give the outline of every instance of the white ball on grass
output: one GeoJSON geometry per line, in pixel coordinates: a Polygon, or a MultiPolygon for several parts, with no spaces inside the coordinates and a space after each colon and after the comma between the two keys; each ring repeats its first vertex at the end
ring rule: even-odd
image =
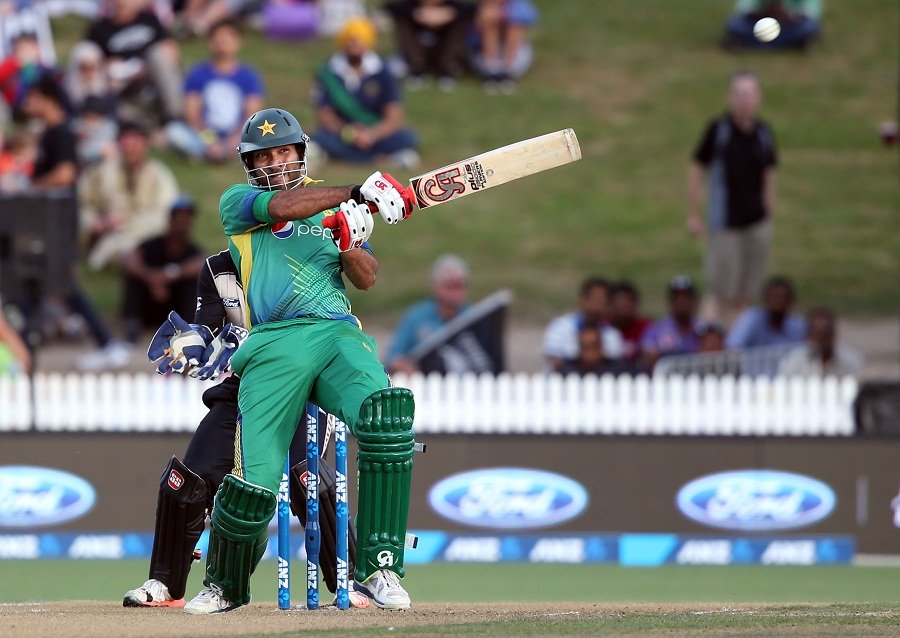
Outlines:
{"type": "Polygon", "coordinates": [[[769,17],[764,17],[756,22],[753,29],[753,33],[757,40],[764,42],[770,42],[777,38],[780,33],[780,24],[775,18],[769,17]]]}

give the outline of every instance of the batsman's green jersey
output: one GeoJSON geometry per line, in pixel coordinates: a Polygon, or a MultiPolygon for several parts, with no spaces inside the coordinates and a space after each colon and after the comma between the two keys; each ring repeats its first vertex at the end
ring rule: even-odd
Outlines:
{"type": "Polygon", "coordinates": [[[301,221],[275,222],[268,213],[268,204],[278,191],[265,191],[244,183],[227,188],[220,199],[220,214],[231,253],[243,281],[250,334],[232,359],[232,368],[241,378],[239,397],[240,416],[235,451],[235,474],[249,482],[277,491],[287,449],[307,399],[346,422],[354,433],[363,401],[374,392],[390,385],[372,338],[362,332],[360,324],[352,314],[341,275],[340,255],[329,230],[322,227],[322,220],[331,210],[301,221]]]}

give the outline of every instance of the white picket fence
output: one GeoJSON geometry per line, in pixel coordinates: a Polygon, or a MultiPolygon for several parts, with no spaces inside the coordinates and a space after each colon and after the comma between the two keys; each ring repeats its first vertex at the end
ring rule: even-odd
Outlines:
{"type": "MultiPolygon", "coordinates": [[[[477,376],[399,375],[394,378],[395,385],[412,389],[416,398],[415,426],[418,433],[483,433],[642,435],[723,435],[848,436],[854,433],[852,406],[858,387],[854,378],[824,378],[657,376],[586,377],[549,375],[503,374],[477,376]]],[[[207,412],[200,395],[211,384],[177,376],[166,378],[151,374],[54,374],[35,374],[33,386],[26,377],[0,377],[0,431],[78,431],[191,432],[207,412]]]]}

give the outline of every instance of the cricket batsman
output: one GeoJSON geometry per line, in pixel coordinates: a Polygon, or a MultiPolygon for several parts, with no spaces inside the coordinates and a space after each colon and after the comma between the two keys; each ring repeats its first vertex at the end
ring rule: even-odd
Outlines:
{"type": "MultiPolygon", "coordinates": [[[[195,547],[205,527],[206,514],[213,507],[213,495],[233,466],[239,380],[232,375],[204,392],[203,401],[209,410],[195,430],[182,460],[172,455],[161,476],[157,502],[154,538],[148,578],[142,585],[126,592],[122,602],[125,607],[182,607],[191,564],[198,558],[195,547]]],[[[230,358],[245,335],[245,305],[243,287],[229,251],[225,250],[208,257],[197,281],[197,306],[192,325],[173,312],[156,333],[148,349],[148,356],[162,375],[171,371],[206,379],[215,379],[228,367],[230,358]],[[196,366],[187,360],[196,354],[196,366]]],[[[335,534],[336,518],[335,474],[325,458],[330,436],[327,428],[319,427],[320,519],[323,529],[320,559],[324,579],[330,591],[335,592],[337,583],[335,534]]],[[[290,446],[292,464],[290,480],[291,507],[303,526],[306,521],[306,488],[302,477],[306,468],[305,448],[306,434],[304,417],[290,446]]],[[[370,604],[370,599],[350,590],[350,605],[363,609],[370,604]]],[[[355,560],[355,529],[350,519],[348,560],[351,567],[355,560]]]]}
{"type": "Polygon", "coordinates": [[[413,429],[414,401],[409,389],[391,388],[371,337],[365,334],[351,312],[342,276],[363,291],[374,286],[378,264],[367,243],[374,227],[372,209],[391,225],[411,215],[414,195],[390,176],[375,172],[362,185],[331,187],[313,185],[306,168],[307,138],[295,117],[283,109],[271,108],[254,113],[243,126],[238,153],[249,183],[230,186],[220,198],[220,214],[232,257],[244,286],[249,334],[231,359],[232,370],[240,377],[234,467],[219,486],[210,519],[210,536],[203,590],[183,607],[188,614],[224,613],[250,603],[250,577],[265,550],[268,524],[276,510],[276,494],[286,453],[307,399],[347,423],[358,444],[357,547],[354,588],[384,609],[410,608],[410,598],[401,585],[414,443],[413,429]]]}

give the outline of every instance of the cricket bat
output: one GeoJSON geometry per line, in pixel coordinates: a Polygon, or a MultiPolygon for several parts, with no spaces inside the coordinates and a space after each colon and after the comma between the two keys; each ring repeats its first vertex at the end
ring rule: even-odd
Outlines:
{"type": "Polygon", "coordinates": [[[410,184],[414,193],[417,207],[423,209],[441,204],[536,173],[551,169],[581,159],[580,147],[574,130],[569,128],[521,141],[486,152],[417,176],[410,179],[410,184]]]}

